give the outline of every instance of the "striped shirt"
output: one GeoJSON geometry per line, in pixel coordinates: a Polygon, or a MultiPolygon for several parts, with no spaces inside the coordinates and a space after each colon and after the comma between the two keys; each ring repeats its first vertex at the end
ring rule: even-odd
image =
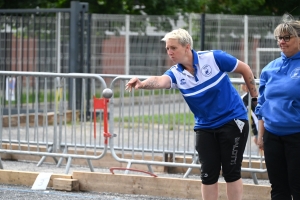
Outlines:
{"type": "Polygon", "coordinates": [[[193,57],[193,64],[195,76],[189,73],[180,63],[173,66],[163,74],[170,76],[171,88],[179,89],[193,114],[195,118],[195,125],[194,129],[213,129],[221,126],[234,119],[248,119],[246,107],[244,105],[241,98],[236,90],[233,86],[227,73],[228,72],[232,72],[236,69],[238,62],[236,58],[220,50],[206,51],[201,51],[197,52],[192,49],[193,57]]]}

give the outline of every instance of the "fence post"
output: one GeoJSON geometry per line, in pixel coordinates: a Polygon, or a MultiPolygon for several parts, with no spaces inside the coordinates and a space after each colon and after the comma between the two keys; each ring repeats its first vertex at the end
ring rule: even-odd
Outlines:
{"type": "MultiPolygon", "coordinates": [[[[87,31],[87,64],[87,70],[83,72],[86,73],[91,73],[91,40],[91,28],[92,24],[91,19],[92,21],[92,15],[90,14],[88,14],[87,31]]],[[[86,98],[87,106],[87,116],[90,116],[90,107],[91,89],[91,80],[87,80],[87,100],[86,98]]]]}
{"type": "Polygon", "coordinates": [[[248,26],[248,17],[246,14],[244,17],[244,62],[247,63],[248,63],[248,31],[249,33],[248,26]]]}
{"type": "MultiPolygon", "coordinates": [[[[85,71],[83,70],[84,64],[84,50],[83,45],[84,42],[82,41],[84,37],[84,15],[88,10],[88,3],[84,3],[77,1],[72,1],[71,3],[70,24],[70,34],[69,57],[69,73],[82,73],[85,71]]],[[[77,103],[75,104],[77,109],[80,108],[81,102],[81,97],[82,85],[80,81],[81,80],[76,80],[75,85],[76,83],[76,90],[79,90],[76,94],[75,100],[73,100],[77,103]]],[[[73,86],[73,82],[71,80],[69,83],[69,89],[70,93],[69,97],[69,107],[72,107],[72,103],[73,99],[72,100],[74,90],[72,90],[73,86]]]]}
{"type": "Polygon", "coordinates": [[[201,42],[200,46],[202,52],[203,51],[205,50],[205,13],[202,13],[201,16],[201,42]]]}

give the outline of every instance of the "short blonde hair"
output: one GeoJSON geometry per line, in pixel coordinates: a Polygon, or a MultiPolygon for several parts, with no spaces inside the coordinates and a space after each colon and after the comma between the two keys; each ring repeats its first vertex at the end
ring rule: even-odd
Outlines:
{"type": "Polygon", "coordinates": [[[163,37],[165,38],[162,38],[162,41],[166,41],[168,39],[177,39],[180,45],[185,46],[189,44],[190,44],[190,48],[192,49],[193,47],[193,40],[189,33],[185,29],[179,28],[180,29],[176,29],[168,33],[163,37]]]}
{"type": "Polygon", "coordinates": [[[287,33],[294,36],[299,38],[300,36],[300,21],[298,21],[294,20],[292,16],[288,14],[284,14],[282,21],[282,23],[281,23],[275,28],[274,33],[274,37],[279,36],[283,33],[287,33]]]}

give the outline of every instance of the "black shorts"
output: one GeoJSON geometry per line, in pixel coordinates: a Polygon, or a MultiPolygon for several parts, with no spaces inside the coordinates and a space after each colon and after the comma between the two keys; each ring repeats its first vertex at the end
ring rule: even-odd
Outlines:
{"type": "Polygon", "coordinates": [[[202,183],[208,185],[216,183],[218,181],[221,169],[222,167],[222,174],[226,182],[233,182],[241,178],[241,168],[243,157],[244,152],[247,140],[249,131],[249,125],[247,120],[239,120],[245,123],[241,133],[241,131],[234,120],[233,120],[218,128],[214,129],[199,129],[195,130],[196,134],[196,149],[199,156],[199,160],[201,164],[201,177],[202,183]]]}

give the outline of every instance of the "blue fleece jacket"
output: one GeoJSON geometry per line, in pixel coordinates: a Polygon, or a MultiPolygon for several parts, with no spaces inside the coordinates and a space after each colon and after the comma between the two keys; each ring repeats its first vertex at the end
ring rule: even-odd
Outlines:
{"type": "Polygon", "coordinates": [[[298,53],[288,58],[282,52],[280,57],[269,63],[261,72],[260,80],[258,104],[256,108],[255,112],[259,119],[263,119],[265,128],[272,133],[281,136],[296,133],[300,133],[300,51],[298,53]]]}

